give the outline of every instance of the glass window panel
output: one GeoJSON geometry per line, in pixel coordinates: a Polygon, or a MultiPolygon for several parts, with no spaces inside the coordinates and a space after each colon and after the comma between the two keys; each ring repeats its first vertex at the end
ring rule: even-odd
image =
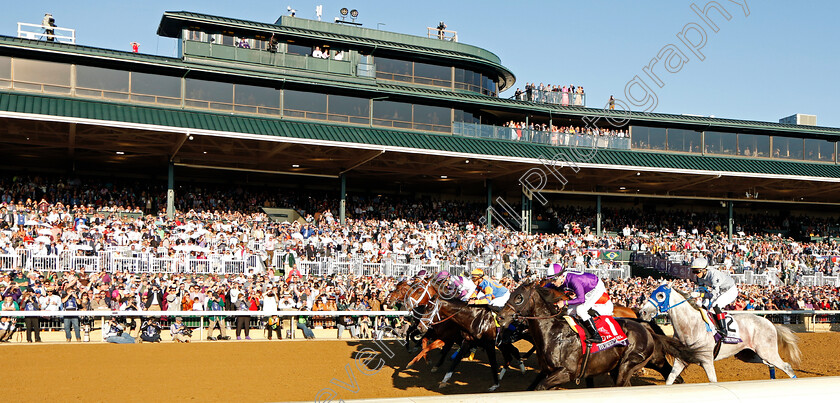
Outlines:
{"type": "Polygon", "coordinates": [[[290,54],[303,55],[310,55],[312,52],[312,47],[308,46],[300,45],[293,43],[288,43],[286,53],[290,54]]]}
{"type": "Polygon", "coordinates": [[[746,134],[738,134],[738,151],[737,155],[752,157],[769,157],[770,141],[770,136],[746,134]]]}
{"type": "Polygon", "coordinates": [[[676,129],[668,129],[667,133],[668,135],[668,150],[684,152],[688,152],[699,153],[701,149],[700,148],[702,136],[700,132],[690,130],[676,129]]]}
{"type": "Polygon", "coordinates": [[[327,98],[326,94],[289,90],[284,90],[284,103],[283,110],[325,113],[327,112],[327,98]]]}
{"type": "Polygon", "coordinates": [[[204,33],[200,31],[190,30],[186,30],[187,40],[196,41],[206,42],[207,41],[207,37],[204,33]]]}
{"type": "Polygon", "coordinates": [[[649,136],[650,148],[654,150],[666,150],[666,129],[662,128],[649,128],[649,136]]]}
{"type": "Polygon", "coordinates": [[[186,84],[185,102],[190,106],[205,107],[216,109],[230,109],[233,102],[233,84],[212,81],[193,79],[187,78],[186,84]]]}
{"type": "Polygon", "coordinates": [[[803,139],[799,138],[778,137],[774,135],[773,140],[773,147],[774,153],[773,157],[787,159],[803,159],[803,139]]]}
{"type": "Polygon", "coordinates": [[[369,100],[364,98],[353,97],[338,95],[329,95],[328,99],[329,105],[329,112],[330,114],[360,117],[364,117],[366,118],[370,116],[369,100]]]}
{"type": "Polygon", "coordinates": [[[374,119],[388,120],[406,122],[412,122],[412,105],[407,103],[382,100],[375,100],[373,106],[373,115],[374,119]]]}
{"type": "Polygon", "coordinates": [[[237,84],[235,87],[235,94],[234,103],[239,105],[262,106],[274,108],[279,108],[280,104],[280,91],[272,88],[254,86],[237,84]]]}
{"type": "Polygon", "coordinates": [[[445,81],[451,81],[451,68],[437,65],[418,62],[414,62],[414,73],[415,77],[422,77],[445,81]]]}
{"type": "Polygon", "coordinates": [[[710,154],[731,155],[735,155],[736,151],[737,137],[735,133],[720,132],[708,131],[704,133],[705,148],[706,148],[705,152],[710,154]]]}
{"type": "Polygon", "coordinates": [[[99,90],[101,91],[88,91],[87,94],[94,96],[103,96],[113,98],[127,99],[127,95],[129,90],[129,72],[125,71],[78,65],[76,66],[76,89],[77,95],[86,96],[85,89],[99,90]]]}
{"type": "Polygon", "coordinates": [[[377,77],[380,78],[390,79],[402,81],[411,81],[412,71],[412,63],[407,61],[393,59],[382,57],[376,57],[376,65],[377,77]],[[383,73],[381,77],[379,73],[383,73]]]}
{"type": "Polygon", "coordinates": [[[826,140],[814,139],[804,139],[805,155],[805,159],[811,161],[835,161],[835,143],[826,140]]]}
{"type": "Polygon", "coordinates": [[[11,86],[11,58],[3,56],[0,56],[0,88],[7,88],[11,86]]]}
{"type": "Polygon", "coordinates": [[[415,124],[415,128],[422,130],[430,130],[441,131],[443,127],[450,127],[451,113],[451,109],[447,108],[423,105],[414,105],[413,121],[415,124]],[[428,125],[432,127],[424,127],[428,125]]]}
{"type": "MultiPolygon", "coordinates": [[[[15,58],[14,63],[15,82],[21,81],[31,83],[45,84],[53,87],[51,92],[65,92],[65,91],[55,87],[66,87],[66,91],[69,92],[71,77],[71,65],[67,64],[15,58]]],[[[44,91],[51,91],[47,87],[44,91]]]]}
{"type": "Polygon", "coordinates": [[[176,105],[180,104],[181,92],[181,79],[177,77],[159,75],[135,72],[131,72],[131,101],[162,103],[172,105],[176,105]]]}
{"type": "Polygon", "coordinates": [[[633,126],[631,132],[631,148],[636,149],[649,149],[649,128],[645,127],[637,126],[633,126]]]}

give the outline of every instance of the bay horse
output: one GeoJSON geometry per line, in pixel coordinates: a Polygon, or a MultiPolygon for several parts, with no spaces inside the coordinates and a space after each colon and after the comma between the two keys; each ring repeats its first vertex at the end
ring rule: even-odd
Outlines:
{"type": "Polygon", "coordinates": [[[650,361],[655,352],[656,342],[658,338],[666,352],[689,362],[696,362],[695,351],[687,347],[674,338],[654,334],[637,321],[618,318],[617,320],[627,336],[628,346],[617,346],[601,352],[592,353],[585,368],[581,368],[584,357],[583,346],[576,330],[563,318],[554,305],[559,299],[551,290],[540,286],[538,282],[525,282],[514,291],[500,315],[501,326],[505,326],[519,317],[527,320],[537,351],[541,372],[528,390],[556,388],[567,382],[606,373],[611,375],[616,386],[628,386],[633,375],[650,361]]]}
{"type": "MultiPolygon", "coordinates": [[[[400,282],[386,300],[390,305],[402,300],[406,308],[411,308],[413,319],[418,319],[416,327],[425,334],[422,339],[423,350],[407,364],[407,368],[426,357],[429,351],[443,347],[441,357],[430,372],[436,372],[442,365],[455,342],[460,344],[459,354],[467,353],[474,344],[484,347],[483,340],[487,339],[496,340],[495,319],[492,328],[469,326],[447,315],[452,312],[450,305],[462,304],[465,313],[477,313],[488,314],[487,309],[469,306],[456,298],[448,299],[450,292],[439,289],[445,285],[445,281],[434,282],[423,279],[410,283],[406,281],[400,282]]],[[[521,372],[526,372],[518,350],[509,341],[498,345],[503,356],[505,368],[517,361],[521,372]]],[[[495,361],[495,348],[488,351],[485,347],[497,374],[499,369],[492,361],[495,361]]],[[[446,378],[448,379],[462,357],[457,355],[446,378]]],[[[494,376],[494,386],[498,386],[499,382],[494,376]]],[[[444,381],[439,387],[445,387],[448,382],[444,381]]],[[[505,374],[504,369],[498,379],[505,374]]]]}
{"type": "MultiPolygon", "coordinates": [[[[780,367],[790,378],[796,378],[792,366],[780,358],[779,349],[784,351],[797,366],[801,361],[801,353],[797,344],[798,338],[786,327],[772,324],[768,319],[753,314],[745,313],[730,314],[732,318],[737,324],[742,342],[735,344],[722,344],[716,347],[714,327],[708,328],[702,316],[706,314],[692,297],[666,283],[659,286],[650,296],[640,311],[642,319],[652,318],[658,313],[668,313],[676,335],[682,342],[700,349],[699,363],[706,372],[709,382],[717,382],[714,361],[734,356],[743,362],[763,363],[769,366],[771,379],[775,377],[775,368],[780,367]]],[[[681,373],[688,363],[676,357],[672,371],[665,384],[672,384],[675,378],[681,373]]]]}
{"type": "MultiPolygon", "coordinates": [[[[399,302],[405,307],[405,310],[411,311],[408,328],[405,335],[405,344],[407,351],[412,352],[411,345],[412,339],[419,336],[427,331],[427,329],[417,329],[420,324],[418,320],[424,313],[424,306],[429,303],[430,298],[437,293],[437,288],[432,285],[432,283],[424,279],[418,279],[413,281],[404,280],[398,283],[393,290],[384,301],[388,306],[392,307],[399,302]]],[[[427,340],[423,338],[423,351],[421,355],[425,356],[427,340]]]]}
{"type": "MultiPolygon", "coordinates": [[[[667,336],[659,325],[654,320],[642,320],[638,314],[638,310],[621,305],[614,304],[613,315],[616,318],[622,318],[634,320],[640,322],[650,332],[654,335],[654,341],[656,344],[653,355],[645,367],[656,371],[662,376],[663,380],[667,379],[673,368],[672,362],[668,360],[668,355],[666,351],[666,346],[662,345],[662,340],[655,335],[667,336]]],[[[560,300],[570,300],[574,297],[568,292],[563,292],[552,289],[548,289],[560,300]]],[[[679,376],[675,379],[675,383],[681,384],[684,383],[683,377],[679,376]]],[[[592,387],[593,385],[591,378],[586,378],[587,387],[592,387]]],[[[548,281],[544,279],[539,283],[540,287],[545,287],[548,281]]]]}

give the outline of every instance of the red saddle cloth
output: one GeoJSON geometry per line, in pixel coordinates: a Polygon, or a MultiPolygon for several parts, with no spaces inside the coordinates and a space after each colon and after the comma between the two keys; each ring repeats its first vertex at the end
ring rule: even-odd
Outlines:
{"type": "MultiPolygon", "coordinates": [[[[606,350],[613,347],[627,345],[627,337],[623,330],[614,317],[610,316],[600,316],[592,319],[594,319],[596,327],[603,341],[601,344],[592,344],[590,353],[594,353],[606,350]]],[[[577,324],[576,329],[580,338],[584,354],[586,352],[585,347],[586,334],[584,329],[581,325],[577,324]]]]}

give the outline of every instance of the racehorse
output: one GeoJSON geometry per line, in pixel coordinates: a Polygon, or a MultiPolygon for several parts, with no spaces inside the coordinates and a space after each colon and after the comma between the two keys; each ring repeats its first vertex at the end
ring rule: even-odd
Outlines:
{"type": "Polygon", "coordinates": [[[577,332],[561,315],[553,304],[558,301],[556,294],[534,282],[526,282],[513,291],[500,316],[501,325],[505,326],[518,317],[527,320],[536,347],[541,369],[540,374],[529,389],[544,389],[555,388],[571,380],[577,380],[609,372],[616,386],[628,386],[632,375],[650,361],[655,351],[656,344],[654,339],[658,339],[667,353],[679,357],[687,362],[696,362],[695,351],[685,346],[676,339],[665,336],[655,335],[638,322],[624,319],[617,319],[628,338],[628,345],[614,347],[604,351],[592,353],[585,368],[582,364],[584,357],[583,347],[577,332]]]}
{"type": "MultiPolygon", "coordinates": [[[[439,385],[440,389],[447,386],[455,369],[464,356],[468,354],[472,347],[480,347],[484,349],[490,363],[494,384],[487,390],[491,392],[497,389],[502,375],[499,374],[499,366],[496,360],[495,350],[497,335],[505,327],[497,327],[493,312],[486,308],[469,305],[457,298],[447,298],[439,294],[428,307],[424,320],[431,321],[430,326],[434,329],[441,329],[443,325],[454,327],[460,330],[463,340],[450,368],[439,385]]],[[[519,359],[519,352],[511,343],[506,342],[499,345],[501,351],[505,360],[505,365],[519,359]]],[[[520,368],[524,369],[524,364],[520,361],[520,368]]]]}
{"type": "MultiPolygon", "coordinates": [[[[431,369],[433,373],[442,365],[452,346],[457,342],[461,347],[450,369],[440,387],[445,387],[456,366],[473,345],[484,347],[494,369],[494,384],[491,391],[498,387],[500,378],[505,374],[498,375],[499,370],[495,360],[495,343],[497,332],[492,314],[484,308],[469,306],[457,299],[449,299],[447,290],[441,291],[440,287],[444,286],[443,281],[435,282],[424,280],[419,280],[413,283],[401,282],[385,301],[392,304],[402,300],[406,306],[412,308],[412,314],[419,320],[418,327],[425,332],[423,339],[423,349],[406,367],[410,367],[435,348],[443,347],[442,355],[437,364],[431,369]],[[489,315],[491,326],[483,326],[489,315]],[[484,344],[488,340],[493,341],[488,345],[484,344]],[[457,306],[457,310],[452,306],[457,306]]],[[[499,346],[503,356],[505,368],[518,360],[521,372],[525,371],[519,352],[510,342],[502,342],[499,346]]]]}
{"type": "MultiPolygon", "coordinates": [[[[780,325],[774,325],[767,319],[750,313],[739,313],[731,315],[739,330],[741,342],[736,344],[724,344],[716,346],[714,327],[708,328],[702,316],[706,314],[698,305],[696,301],[687,294],[664,283],[656,289],[647,300],[640,313],[643,319],[651,319],[658,313],[667,313],[673,325],[676,336],[683,342],[701,350],[698,356],[700,363],[707,375],[709,382],[717,382],[714,361],[734,356],[745,362],[763,363],[769,366],[771,379],[775,377],[775,367],[780,367],[790,378],[796,378],[792,366],[780,358],[779,349],[784,351],[797,366],[801,361],[801,353],[797,344],[798,338],[788,329],[780,325]]],[[[677,357],[672,370],[665,383],[670,385],[688,364],[677,357]]]]}
{"type": "MultiPolygon", "coordinates": [[[[616,318],[623,318],[635,320],[642,324],[646,329],[654,335],[654,340],[656,344],[653,355],[645,367],[656,371],[662,375],[663,379],[666,379],[674,367],[668,359],[668,355],[660,339],[655,336],[656,335],[667,336],[659,325],[652,320],[646,321],[639,318],[637,310],[621,305],[615,304],[612,315],[616,318]]],[[[561,300],[569,300],[574,298],[569,292],[562,292],[555,290],[551,290],[554,295],[561,300]]],[[[593,383],[591,378],[586,378],[587,387],[592,387],[593,383]]],[[[684,382],[682,377],[678,376],[674,382],[680,384],[684,382]]],[[[540,287],[544,287],[547,283],[545,279],[539,282],[540,287]]]]}
{"type": "MultiPolygon", "coordinates": [[[[393,290],[388,296],[384,302],[390,307],[394,306],[398,302],[402,303],[405,308],[411,312],[409,320],[409,326],[405,335],[405,344],[407,351],[412,351],[411,346],[412,339],[421,335],[426,329],[419,330],[417,325],[421,324],[416,320],[421,317],[423,313],[424,305],[428,304],[431,297],[438,291],[432,285],[430,281],[419,279],[412,282],[405,280],[398,283],[393,290]]],[[[423,338],[423,351],[421,355],[425,356],[427,340],[423,338]]]]}

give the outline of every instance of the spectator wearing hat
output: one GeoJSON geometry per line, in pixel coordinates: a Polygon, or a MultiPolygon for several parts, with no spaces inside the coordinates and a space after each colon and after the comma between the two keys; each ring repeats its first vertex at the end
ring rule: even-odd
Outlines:
{"type": "Polygon", "coordinates": [[[190,343],[190,338],[187,333],[187,329],[183,322],[183,318],[179,316],[175,318],[175,322],[170,325],[170,333],[174,342],[190,343]]]}
{"type": "MultiPolygon", "coordinates": [[[[208,319],[207,336],[208,340],[217,340],[217,338],[212,336],[214,330],[218,326],[220,333],[219,340],[227,340],[225,318],[222,314],[217,316],[209,316],[208,319]]],[[[223,311],[224,303],[225,305],[224,296],[224,291],[217,291],[210,292],[206,299],[206,310],[210,311],[219,312],[223,311]]]]}

